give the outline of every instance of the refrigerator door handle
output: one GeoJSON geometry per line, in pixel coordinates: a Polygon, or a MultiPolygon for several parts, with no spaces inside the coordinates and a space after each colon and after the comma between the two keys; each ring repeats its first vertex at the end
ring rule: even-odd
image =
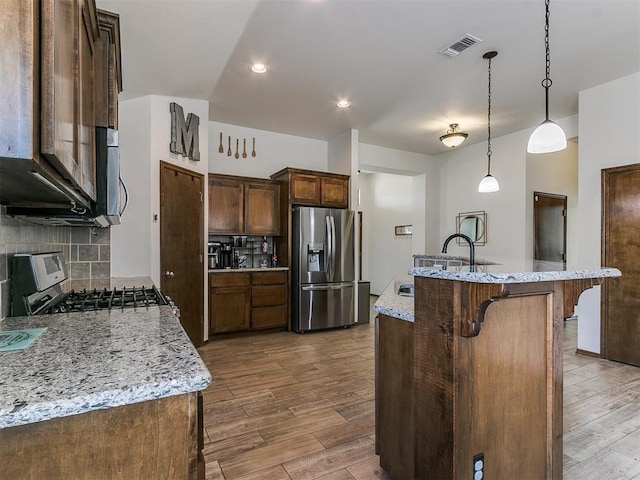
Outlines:
{"type": "Polygon", "coordinates": [[[326,268],[325,268],[327,276],[327,281],[333,281],[333,260],[334,252],[333,248],[334,246],[332,225],[331,223],[332,217],[328,215],[325,219],[326,223],[326,227],[327,255],[325,260],[326,268]]]}
{"type": "Polygon", "coordinates": [[[334,281],[335,270],[336,266],[336,238],[335,219],[333,215],[330,216],[331,232],[331,239],[330,237],[331,245],[331,255],[330,259],[331,263],[331,272],[330,281],[334,281]]]}
{"type": "Polygon", "coordinates": [[[339,290],[345,288],[345,286],[349,286],[349,284],[336,284],[332,285],[322,285],[304,286],[300,288],[304,291],[316,291],[335,290],[339,290]]]}

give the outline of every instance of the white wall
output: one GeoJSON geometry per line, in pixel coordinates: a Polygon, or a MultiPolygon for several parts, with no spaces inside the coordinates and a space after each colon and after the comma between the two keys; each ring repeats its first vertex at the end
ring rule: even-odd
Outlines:
{"type": "Polygon", "coordinates": [[[547,154],[527,154],[526,167],[527,190],[526,203],[525,242],[525,255],[533,256],[534,251],[533,232],[533,191],[539,192],[563,195],[567,195],[567,263],[575,266],[578,255],[577,251],[578,245],[577,225],[578,221],[578,144],[574,141],[569,141],[566,149],[561,151],[547,154]]]}
{"type": "MultiPolygon", "coordinates": [[[[160,223],[152,217],[160,212],[159,173],[161,160],[205,175],[203,198],[207,199],[207,175],[209,154],[208,101],[158,96],[148,96],[120,102],[119,126],[121,171],[130,193],[129,205],[120,225],[111,229],[112,256],[111,260],[112,276],[150,276],[156,285],[161,285],[160,266],[160,223]],[[185,118],[190,112],[200,117],[199,136],[200,161],[193,161],[170,152],[171,132],[170,102],[176,102],[184,108],[185,118]]],[[[206,288],[206,262],[203,262],[203,284],[206,288]]],[[[207,216],[208,202],[203,202],[205,220],[207,216]]],[[[204,301],[204,314],[207,319],[207,302],[204,301]]]]}
{"type": "Polygon", "coordinates": [[[412,178],[408,176],[372,173],[373,174],[361,174],[361,195],[363,202],[363,261],[367,261],[368,268],[363,270],[363,278],[371,281],[371,293],[377,296],[381,293],[395,274],[406,274],[412,265],[412,241],[411,236],[395,236],[394,227],[398,225],[405,225],[414,223],[412,208],[412,178]]]}
{"type": "MultiPolygon", "coordinates": [[[[500,191],[493,193],[479,193],[477,189],[479,182],[487,173],[487,165],[486,142],[460,147],[437,156],[441,166],[440,173],[441,188],[440,205],[440,246],[448,235],[456,231],[456,217],[458,213],[482,210],[487,213],[487,244],[476,248],[476,257],[501,257],[529,258],[533,255],[527,245],[526,235],[531,233],[532,212],[528,208],[527,158],[526,145],[533,128],[492,139],[491,174],[499,181],[500,191]]],[[[577,116],[557,120],[571,138],[577,130],[577,116]]],[[[448,253],[458,255],[468,255],[468,246],[458,246],[452,242],[448,253]]],[[[536,184],[543,188],[547,183],[536,184]]]]}
{"type": "MultiPolygon", "coordinates": [[[[438,238],[438,232],[440,197],[440,180],[439,173],[440,165],[436,158],[432,156],[360,143],[359,148],[359,167],[362,171],[400,175],[412,177],[412,183],[410,189],[412,200],[413,220],[412,252],[418,254],[430,252],[436,245],[438,238]]],[[[383,252],[372,252],[379,255],[383,252]]]]}
{"type": "Polygon", "coordinates": [[[276,133],[216,122],[208,122],[209,140],[209,152],[208,171],[213,173],[264,178],[268,178],[274,173],[287,167],[291,167],[322,171],[327,171],[328,145],[326,141],[276,133]],[[240,139],[240,158],[235,160],[235,139],[240,139]],[[227,156],[228,142],[228,136],[232,136],[232,144],[233,156],[227,156]],[[243,139],[247,139],[247,158],[242,158],[243,139]],[[219,146],[220,132],[223,132],[223,141],[224,153],[219,153],[219,146]],[[256,157],[251,157],[252,143],[253,136],[256,140],[256,157]]]}
{"type": "MultiPolygon", "coordinates": [[[[579,139],[578,181],[579,189],[578,235],[580,240],[578,248],[578,261],[583,264],[599,265],[601,260],[601,169],[640,162],[640,72],[581,92],[579,96],[579,139]]],[[[579,299],[578,348],[586,351],[600,352],[600,287],[595,287],[584,292],[579,299]]]]}
{"type": "Polygon", "coordinates": [[[149,247],[151,243],[150,218],[151,205],[150,158],[151,139],[150,130],[151,104],[149,96],[119,102],[119,133],[120,167],[121,175],[127,187],[129,197],[127,206],[121,220],[121,225],[110,228],[111,238],[111,268],[112,276],[149,276],[151,271],[151,253],[149,247]]]}

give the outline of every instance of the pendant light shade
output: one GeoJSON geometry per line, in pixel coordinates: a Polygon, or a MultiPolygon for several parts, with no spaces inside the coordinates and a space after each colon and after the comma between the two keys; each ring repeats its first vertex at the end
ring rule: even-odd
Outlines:
{"type": "Polygon", "coordinates": [[[478,188],[478,192],[483,193],[499,192],[499,184],[497,179],[490,174],[490,167],[492,150],[491,149],[491,60],[499,53],[495,51],[491,51],[484,54],[483,58],[489,60],[488,67],[488,113],[487,115],[488,119],[487,126],[488,130],[487,151],[487,166],[488,164],[487,174],[480,182],[478,188]]]}
{"type": "Polygon", "coordinates": [[[499,184],[496,178],[489,174],[487,174],[480,182],[478,188],[478,192],[483,193],[490,193],[498,191],[500,190],[499,184]]]}
{"type": "Polygon", "coordinates": [[[545,16],[545,39],[546,65],[546,75],[541,83],[545,91],[545,98],[546,114],[545,121],[536,128],[530,137],[527,148],[527,153],[548,153],[558,151],[565,149],[567,145],[566,136],[561,127],[549,119],[549,90],[552,84],[550,77],[550,58],[549,35],[549,24],[550,12],[549,8],[550,0],[545,0],[546,15],[545,16]]]}
{"type": "Polygon", "coordinates": [[[527,148],[527,152],[532,153],[548,153],[562,150],[567,147],[567,142],[565,133],[559,125],[552,121],[547,119],[540,125],[536,128],[530,137],[527,148]]]}
{"type": "Polygon", "coordinates": [[[445,146],[453,148],[458,146],[464,142],[468,136],[467,132],[462,132],[458,131],[458,124],[449,124],[449,129],[446,134],[441,136],[440,140],[445,146]]]}

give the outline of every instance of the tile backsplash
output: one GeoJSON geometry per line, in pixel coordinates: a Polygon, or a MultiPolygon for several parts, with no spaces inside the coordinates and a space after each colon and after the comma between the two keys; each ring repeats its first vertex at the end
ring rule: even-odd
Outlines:
{"type": "Polygon", "coordinates": [[[110,228],[48,226],[29,223],[6,215],[5,207],[0,207],[0,320],[9,315],[10,303],[10,260],[12,255],[16,253],[28,253],[52,251],[61,251],[66,259],[68,275],[71,280],[110,278],[110,228]]]}

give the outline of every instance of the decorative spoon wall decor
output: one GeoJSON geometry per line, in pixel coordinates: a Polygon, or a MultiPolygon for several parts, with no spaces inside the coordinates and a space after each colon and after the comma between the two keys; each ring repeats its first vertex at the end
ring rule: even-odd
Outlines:
{"type": "Polygon", "coordinates": [[[242,156],[243,158],[247,158],[246,147],[246,139],[243,139],[243,151],[242,156]]]}
{"type": "Polygon", "coordinates": [[[224,153],[223,140],[223,134],[224,133],[220,132],[220,136],[219,149],[219,153],[224,153]]]}
{"type": "Polygon", "coordinates": [[[253,137],[253,149],[251,153],[252,157],[256,157],[255,142],[255,137],[253,137]]]}
{"type": "Polygon", "coordinates": [[[231,136],[229,136],[228,139],[228,145],[227,156],[232,156],[231,145],[231,136]]]}
{"type": "Polygon", "coordinates": [[[239,157],[239,139],[236,139],[236,147],[235,158],[238,159],[239,157]]]}

